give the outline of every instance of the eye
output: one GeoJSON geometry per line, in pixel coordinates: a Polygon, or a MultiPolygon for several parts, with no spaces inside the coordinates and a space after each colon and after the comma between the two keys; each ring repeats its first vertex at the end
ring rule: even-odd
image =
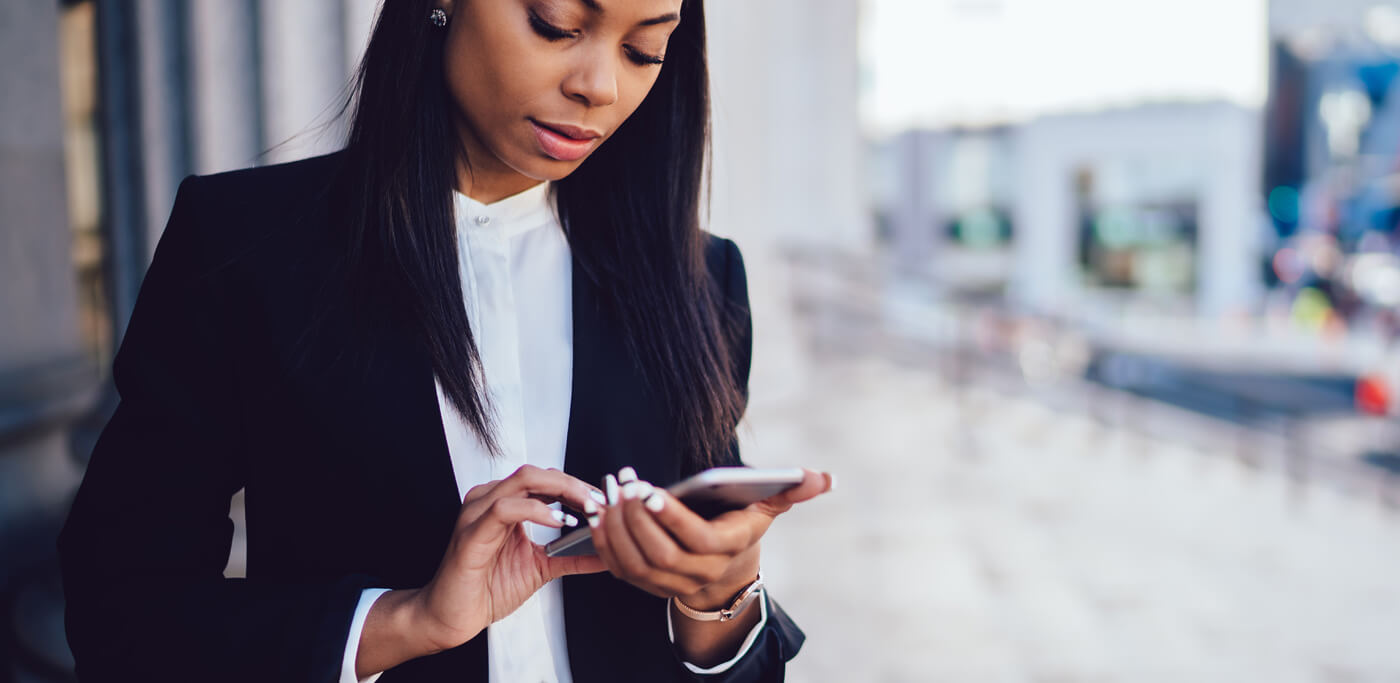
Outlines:
{"type": "Polygon", "coordinates": [[[567,38],[574,37],[578,34],[578,31],[571,31],[559,28],[545,21],[541,18],[532,10],[529,11],[529,21],[533,30],[544,39],[553,42],[567,38]]]}
{"type": "Polygon", "coordinates": [[[658,65],[662,64],[664,60],[662,57],[650,55],[630,47],[628,49],[629,55],[633,61],[640,65],[658,65]]]}

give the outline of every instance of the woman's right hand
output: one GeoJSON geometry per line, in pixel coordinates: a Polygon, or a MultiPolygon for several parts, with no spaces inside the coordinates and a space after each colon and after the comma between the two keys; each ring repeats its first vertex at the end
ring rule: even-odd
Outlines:
{"type": "Polygon", "coordinates": [[[596,555],[548,558],[543,547],[531,541],[522,523],[527,521],[556,528],[565,526],[561,515],[547,505],[558,501],[580,511],[596,489],[561,471],[525,465],[504,479],[486,483],[471,489],[465,497],[452,538],[434,578],[414,595],[415,612],[424,636],[440,651],[465,643],[491,624],[509,615],[549,581],[564,575],[605,571],[605,566],[596,555]]]}

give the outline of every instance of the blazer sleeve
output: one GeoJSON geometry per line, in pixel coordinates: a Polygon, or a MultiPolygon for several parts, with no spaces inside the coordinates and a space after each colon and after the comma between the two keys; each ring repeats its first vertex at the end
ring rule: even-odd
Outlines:
{"type": "MultiPolygon", "coordinates": [[[[805,639],[805,634],[772,597],[772,587],[764,589],[768,619],[747,653],[724,672],[711,675],[695,675],[683,666],[679,666],[687,680],[730,683],[750,683],[783,681],[785,674],[785,664],[797,654],[805,639]]],[[[732,240],[722,238],[721,243],[724,254],[724,292],[730,326],[735,370],[742,392],[747,400],[753,345],[753,331],[745,266],[739,249],[732,240]]],[[[736,433],[730,448],[731,465],[742,465],[736,433]]]]}
{"type": "Polygon", "coordinates": [[[286,681],[335,683],[339,677],[345,640],[360,592],[373,581],[365,575],[327,576],[295,584],[223,577],[233,535],[228,504],[245,479],[235,368],[240,332],[230,320],[207,225],[202,225],[201,178],[190,177],[181,184],[173,210],[144,281],[112,371],[121,401],[98,441],[57,543],[65,596],[66,631],[80,681],[286,681]]]}

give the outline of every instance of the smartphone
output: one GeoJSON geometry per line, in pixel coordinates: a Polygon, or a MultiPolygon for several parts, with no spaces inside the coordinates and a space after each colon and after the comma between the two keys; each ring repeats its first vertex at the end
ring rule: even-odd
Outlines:
{"type": "MultiPolygon", "coordinates": [[[[802,481],[804,474],[802,469],[759,469],[743,467],[722,467],[706,470],[669,487],[667,491],[699,515],[707,519],[711,519],[731,510],[737,510],[792,488],[802,481]]],[[[585,526],[562,536],[546,546],[547,556],[570,556],[595,554],[591,536],[591,529],[585,526]]]]}

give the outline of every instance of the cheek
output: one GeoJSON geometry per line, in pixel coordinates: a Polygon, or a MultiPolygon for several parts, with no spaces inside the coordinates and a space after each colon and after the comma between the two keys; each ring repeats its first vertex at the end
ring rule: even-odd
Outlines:
{"type": "Polygon", "coordinates": [[[450,37],[445,56],[445,75],[450,93],[461,114],[476,126],[487,126],[523,116],[520,106],[542,91],[546,78],[539,55],[520,39],[503,31],[464,33],[450,37]]]}

